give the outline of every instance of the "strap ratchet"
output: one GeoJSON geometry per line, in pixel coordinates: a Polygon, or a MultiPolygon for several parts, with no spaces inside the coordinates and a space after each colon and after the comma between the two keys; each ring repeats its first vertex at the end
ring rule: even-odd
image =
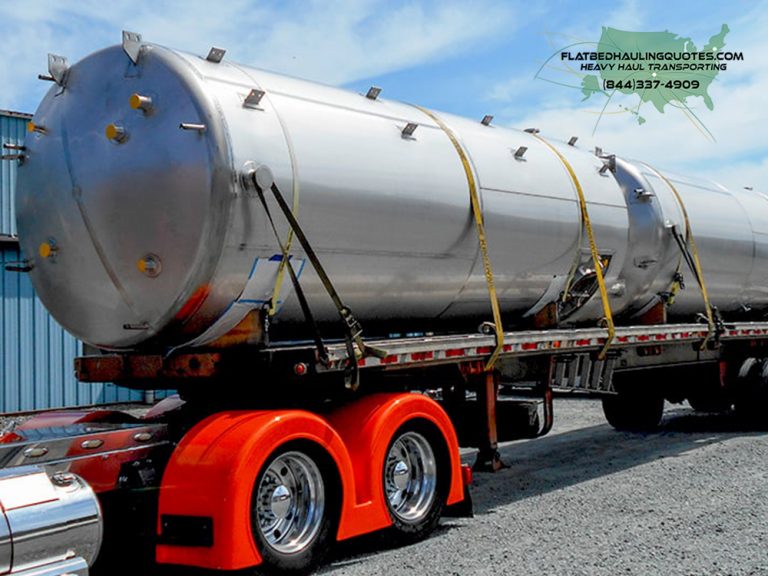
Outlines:
{"type": "MultiPolygon", "coordinates": [[[[255,187],[266,213],[282,253],[283,259],[287,261],[289,257],[288,250],[280,239],[264,194],[265,187],[270,190],[295,236],[300,244],[336,308],[343,323],[347,353],[346,386],[355,391],[359,385],[359,375],[358,358],[372,355],[382,358],[387,356],[385,351],[366,345],[362,337],[362,328],[348,307],[344,305],[299,223],[275,182],[270,169],[265,166],[260,166],[246,175],[255,187]]],[[[306,318],[313,327],[315,341],[318,351],[318,361],[328,366],[328,355],[318,331],[307,302],[292,266],[288,263],[287,268],[306,318]]]]}

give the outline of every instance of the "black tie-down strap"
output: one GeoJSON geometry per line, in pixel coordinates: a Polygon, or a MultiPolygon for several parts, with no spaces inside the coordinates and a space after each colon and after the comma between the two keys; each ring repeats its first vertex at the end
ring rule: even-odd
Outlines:
{"type": "MultiPolygon", "coordinates": [[[[685,261],[701,289],[707,311],[707,315],[699,314],[709,325],[709,332],[701,346],[702,350],[706,348],[707,344],[711,339],[717,347],[721,335],[726,331],[726,325],[717,307],[711,304],[707,295],[706,288],[696,252],[692,252],[689,248],[685,238],[678,230],[676,226],[672,226],[671,233],[681,252],[683,260],[685,261]]],[[[680,274],[679,270],[676,274],[680,274]]]]}
{"type": "Polygon", "coordinates": [[[354,348],[356,343],[361,357],[372,355],[382,358],[386,356],[386,352],[366,345],[362,337],[362,327],[348,307],[342,301],[301,227],[274,181],[270,170],[263,166],[248,173],[248,178],[254,184],[288,269],[290,278],[306,320],[312,329],[319,362],[326,367],[329,362],[328,352],[297,276],[289,260],[290,256],[279,235],[264,194],[264,187],[269,188],[329,296],[337,309],[343,325],[348,359],[345,369],[345,385],[355,391],[359,385],[358,355],[354,348]]]}

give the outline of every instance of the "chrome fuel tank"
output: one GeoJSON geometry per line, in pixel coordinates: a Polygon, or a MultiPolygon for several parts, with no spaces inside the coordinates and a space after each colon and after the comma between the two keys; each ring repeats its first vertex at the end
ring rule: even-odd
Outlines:
{"type": "MultiPolygon", "coordinates": [[[[362,322],[466,322],[474,327],[490,316],[487,290],[470,203],[468,177],[477,183],[500,303],[507,325],[525,321],[550,305],[558,306],[560,323],[594,322],[602,316],[586,235],[570,166],[584,191],[614,313],[629,318],[659,301],[680,265],[680,252],[669,231],[684,228],[682,210],[665,180],[645,164],[619,160],[607,171],[606,159],[572,145],[544,140],[537,134],[507,129],[282,76],[212,58],[204,58],[144,43],[132,51],[116,46],[94,54],[68,69],[62,83],[53,87],[35,114],[18,185],[17,210],[22,248],[33,259],[32,283],[58,322],[84,341],[105,349],[204,345],[219,338],[271,298],[277,286],[280,251],[258,195],[242,183],[241,175],[261,164],[269,167],[344,301],[362,322]],[[454,136],[469,161],[465,167],[450,137],[454,136]]],[[[697,238],[714,302],[723,309],[768,307],[764,266],[767,217],[743,206],[766,202],[758,193],[733,195],[715,184],[676,179],[697,238]]],[[[292,262],[315,315],[322,323],[338,316],[300,247],[292,246],[292,262]]],[[[301,323],[302,313],[287,279],[279,287],[277,323],[301,323]]],[[[701,306],[691,277],[690,288],[669,312],[695,313],[701,306]]],[[[274,200],[268,199],[281,239],[286,242],[289,230],[274,200]]]]}
{"type": "Polygon", "coordinates": [[[40,468],[33,466],[21,466],[0,471],[0,573],[18,574],[26,576],[88,575],[88,565],[93,563],[100,549],[102,538],[102,518],[99,502],[91,489],[78,475],[62,472],[50,476],[40,468]]]}

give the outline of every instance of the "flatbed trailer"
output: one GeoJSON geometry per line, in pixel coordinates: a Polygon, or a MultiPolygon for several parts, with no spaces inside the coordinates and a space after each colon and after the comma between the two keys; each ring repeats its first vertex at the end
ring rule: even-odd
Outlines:
{"type": "MultiPolygon", "coordinates": [[[[181,397],[163,401],[140,419],[108,410],[45,412],[0,437],[1,484],[44,475],[54,486],[63,480],[96,492],[104,512],[105,547],[100,564],[107,570],[129,533],[146,539],[143,560],[230,570],[264,563],[279,570],[304,570],[323,556],[317,548],[299,563],[274,532],[292,514],[306,515],[295,538],[307,530],[323,531],[323,544],[386,528],[405,541],[426,536],[442,513],[471,514],[468,486],[472,473],[459,463],[459,444],[479,448],[474,471],[494,471],[503,466],[497,451],[499,441],[545,435],[553,426],[553,390],[567,390],[602,398],[607,419],[615,428],[647,431],[659,424],[664,399],[710,409],[735,408],[752,421],[763,421],[766,406],[768,322],[739,322],[720,325],[715,333],[701,323],[617,327],[608,348],[609,332],[601,327],[505,332],[499,360],[490,372],[484,363],[500,341],[492,334],[417,335],[366,340],[367,346],[386,353],[356,358],[360,388],[349,389],[347,347],[343,342],[326,343],[328,359],[321,363],[313,343],[280,344],[266,347],[184,351],[169,355],[120,353],[78,357],[75,370],[82,381],[107,381],[138,388],[178,387],[181,397]],[[209,393],[217,382],[240,387],[236,407],[209,393]],[[298,497],[297,493],[325,490],[324,498],[298,497]],[[285,383],[270,394],[265,393],[264,381],[285,383]],[[281,484],[275,462],[292,478],[281,484]],[[513,390],[514,400],[498,398],[500,389],[513,390]],[[323,520],[310,516],[322,501],[323,520]],[[246,389],[253,385],[261,394],[248,395],[246,389]]],[[[72,572],[72,558],[60,557],[63,573],[84,573],[98,548],[93,529],[81,541],[80,572],[72,572]]],[[[43,490],[31,494],[20,509],[29,512],[52,503],[50,489],[38,481],[43,490]]],[[[8,530],[25,530],[23,518],[8,530]]],[[[15,510],[6,506],[6,516],[12,518],[15,510]]],[[[90,523],[101,523],[92,512],[90,523]]],[[[49,526],[38,537],[45,540],[49,526]]]]}

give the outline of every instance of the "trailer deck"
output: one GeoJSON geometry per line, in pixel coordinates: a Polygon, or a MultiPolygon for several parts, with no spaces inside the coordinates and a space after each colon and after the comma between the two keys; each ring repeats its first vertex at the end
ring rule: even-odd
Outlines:
{"type": "MultiPolygon", "coordinates": [[[[215,377],[227,369],[230,357],[246,355],[252,362],[260,362],[290,370],[294,375],[301,376],[313,369],[320,373],[344,370],[348,357],[344,341],[326,344],[329,357],[327,365],[316,363],[314,344],[307,342],[281,344],[254,350],[194,350],[178,352],[170,355],[122,353],[80,357],[76,362],[77,378],[84,382],[118,382],[162,380],[173,378],[179,379],[215,377]]],[[[357,359],[359,369],[403,370],[441,365],[478,362],[488,357],[496,347],[496,335],[476,333],[472,334],[434,335],[365,340],[367,346],[387,352],[381,357],[371,355],[357,359]]],[[[768,339],[768,322],[743,322],[725,324],[717,334],[711,336],[706,325],[696,323],[649,325],[617,327],[610,349],[614,357],[627,350],[646,349],[653,357],[653,347],[688,346],[694,351],[704,342],[710,336],[710,349],[726,343],[768,339]]],[[[500,359],[519,358],[545,355],[556,356],[598,352],[604,348],[608,337],[608,330],[604,328],[575,328],[505,332],[500,359]]]]}

